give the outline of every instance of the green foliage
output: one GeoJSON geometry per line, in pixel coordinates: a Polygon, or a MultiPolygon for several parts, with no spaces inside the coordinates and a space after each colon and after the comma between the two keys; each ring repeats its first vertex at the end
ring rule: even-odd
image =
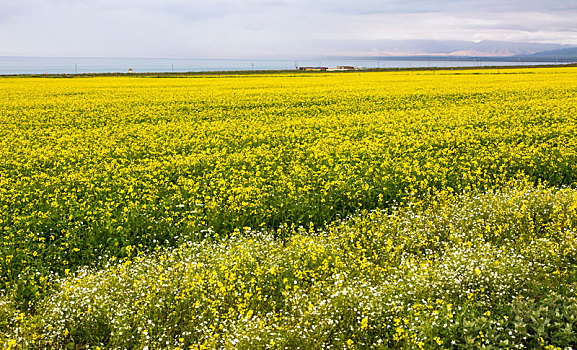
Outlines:
{"type": "Polygon", "coordinates": [[[365,212],[329,226],[319,233],[296,230],[284,241],[269,234],[252,231],[237,232],[228,239],[217,242],[202,241],[118,261],[110,261],[101,269],[82,269],[73,276],[58,281],[54,294],[39,305],[37,314],[16,329],[34,347],[162,348],[370,348],[502,348],[552,346],[564,348],[577,342],[576,324],[577,278],[575,263],[577,255],[577,191],[571,189],[555,190],[518,184],[498,192],[438,197],[433,201],[417,201],[389,212],[365,212]]]}
{"type": "Polygon", "coordinates": [[[491,70],[426,74],[420,72],[301,75],[229,75],[162,79],[139,77],[89,77],[71,79],[9,78],[0,80],[0,260],[0,332],[4,347],[61,348],[308,348],[397,348],[573,346],[573,288],[577,255],[575,246],[577,157],[577,72],[572,68],[515,70],[515,74],[496,74],[491,70]]]}

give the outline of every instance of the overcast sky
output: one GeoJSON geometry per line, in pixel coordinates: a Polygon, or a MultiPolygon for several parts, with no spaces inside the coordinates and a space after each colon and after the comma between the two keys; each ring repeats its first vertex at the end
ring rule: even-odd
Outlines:
{"type": "Polygon", "coordinates": [[[428,50],[414,45],[402,45],[403,40],[452,40],[473,41],[490,40],[577,45],[577,0],[472,0],[468,1],[446,0],[429,1],[391,0],[190,0],[0,0],[0,55],[37,56],[230,58],[290,58],[323,55],[357,55],[397,53],[417,53],[428,50]]]}

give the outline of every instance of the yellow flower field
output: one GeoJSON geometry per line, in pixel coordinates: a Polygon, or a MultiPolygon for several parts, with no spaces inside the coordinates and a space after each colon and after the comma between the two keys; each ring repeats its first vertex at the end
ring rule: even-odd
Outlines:
{"type": "Polygon", "coordinates": [[[295,74],[84,77],[66,78],[0,77],[0,344],[7,348],[137,349],[178,348],[378,348],[520,348],[577,346],[577,189],[577,68],[548,68],[295,74]]]}

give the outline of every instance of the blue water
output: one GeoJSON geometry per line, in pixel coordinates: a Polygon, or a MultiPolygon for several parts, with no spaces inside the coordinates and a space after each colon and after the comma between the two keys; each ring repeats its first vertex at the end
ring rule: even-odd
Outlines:
{"type": "Polygon", "coordinates": [[[331,59],[273,60],[202,59],[168,59],[140,58],[136,59],[122,58],[56,58],[34,57],[0,57],[0,75],[21,74],[43,74],[110,73],[119,72],[126,73],[131,68],[135,73],[156,72],[187,72],[220,71],[280,70],[290,70],[300,66],[323,66],[327,67],[346,66],[369,68],[408,68],[431,67],[462,67],[515,65],[554,64],[556,62],[493,61],[457,60],[389,60],[367,59],[331,59]]]}

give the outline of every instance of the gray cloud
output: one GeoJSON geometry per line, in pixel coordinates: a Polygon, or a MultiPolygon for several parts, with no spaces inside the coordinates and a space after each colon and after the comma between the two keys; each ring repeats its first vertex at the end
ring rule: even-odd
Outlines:
{"type": "Polygon", "coordinates": [[[526,1],[478,0],[467,1],[449,0],[440,1],[366,0],[349,1],[319,0],[314,2],[301,0],[61,0],[0,0],[0,49],[4,55],[142,57],[293,57],[315,55],[383,54],[408,52],[415,53],[435,52],[451,46],[442,42],[495,40],[537,42],[577,45],[577,3],[570,1],[526,1]],[[426,39],[419,47],[417,39],[426,39]]]}

